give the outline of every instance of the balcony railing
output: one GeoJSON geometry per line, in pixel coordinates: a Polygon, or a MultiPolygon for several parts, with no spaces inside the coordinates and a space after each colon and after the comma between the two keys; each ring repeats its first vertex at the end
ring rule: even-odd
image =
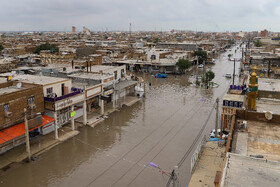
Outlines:
{"type": "Polygon", "coordinates": [[[73,88],[70,90],[74,91],[68,94],[63,95],[63,96],[52,98],[48,97],[44,97],[44,101],[48,101],[53,102],[59,101],[67,98],[72,97],[79,94],[83,92],[83,90],[78,88],[73,88]]]}

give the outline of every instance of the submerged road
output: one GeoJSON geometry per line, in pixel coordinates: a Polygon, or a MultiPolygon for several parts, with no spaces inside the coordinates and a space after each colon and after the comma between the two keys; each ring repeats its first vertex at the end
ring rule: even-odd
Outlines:
{"type": "MultiPolygon", "coordinates": [[[[233,73],[233,61],[228,61],[228,53],[232,53],[234,58],[241,59],[241,51],[234,52],[236,46],[230,51],[222,54],[216,61],[216,65],[207,67],[208,69],[212,69],[216,75],[214,81],[220,86],[212,89],[197,88],[188,85],[188,81],[193,81],[194,76],[175,76],[171,75],[166,79],[157,79],[148,74],[140,74],[146,82],[151,82],[152,86],[147,86],[145,98],[133,106],[124,108],[120,112],[116,112],[110,115],[110,117],[93,128],[87,126],[80,128],[80,134],[42,154],[38,160],[6,171],[0,178],[0,186],[113,186],[165,186],[169,178],[154,168],[148,166],[149,162],[153,162],[167,172],[171,172],[174,166],[179,164],[179,177],[181,186],[186,186],[190,179],[190,159],[197,145],[192,145],[197,136],[202,131],[199,141],[203,135],[208,135],[215,125],[215,115],[214,104],[217,97],[222,98],[229,85],[231,80],[225,78],[225,73],[233,73]]],[[[236,72],[238,75],[239,69],[239,62],[236,62],[236,72]]]]}

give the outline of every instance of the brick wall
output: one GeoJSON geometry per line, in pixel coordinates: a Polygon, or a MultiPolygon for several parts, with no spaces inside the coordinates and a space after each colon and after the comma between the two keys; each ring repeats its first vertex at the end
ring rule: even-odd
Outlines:
{"type": "MultiPolygon", "coordinates": [[[[23,83],[22,86],[24,89],[3,95],[1,95],[0,100],[0,130],[9,127],[23,122],[24,120],[23,114],[24,110],[24,108],[28,108],[27,103],[28,98],[32,96],[34,96],[35,100],[36,109],[32,110],[31,109],[27,109],[29,115],[34,114],[41,112],[41,113],[44,112],[44,104],[43,87],[38,85],[23,83]],[[12,117],[5,117],[3,107],[5,104],[9,104],[9,112],[12,112],[12,117]]],[[[10,82],[8,83],[3,83],[7,86],[11,85],[12,84],[16,86],[17,82],[10,82]]],[[[2,84],[0,84],[0,89],[2,86],[2,84]]]]}

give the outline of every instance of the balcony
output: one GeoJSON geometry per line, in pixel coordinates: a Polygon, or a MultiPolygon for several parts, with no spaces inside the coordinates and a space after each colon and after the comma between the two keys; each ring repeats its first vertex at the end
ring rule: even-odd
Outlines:
{"type": "Polygon", "coordinates": [[[45,97],[44,96],[45,105],[45,109],[53,110],[54,111],[62,109],[70,106],[77,103],[82,102],[85,98],[85,94],[82,89],[72,88],[72,92],[68,94],[58,97],[53,98],[45,97]]]}

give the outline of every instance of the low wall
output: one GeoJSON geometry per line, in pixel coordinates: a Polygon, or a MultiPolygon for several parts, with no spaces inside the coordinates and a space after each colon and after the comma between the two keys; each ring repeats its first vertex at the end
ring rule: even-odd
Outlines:
{"type": "Polygon", "coordinates": [[[280,92],[272,91],[267,91],[259,90],[258,93],[258,97],[261,98],[267,98],[276,99],[280,99],[280,92]]]}
{"type": "Polygon", "coordinates": [[[280,115],[273,114],[273,116],[271,120],[267,120],[264,113],[261,113],[253,111],[237,110],[236,113],[236,117],[240,119],[256,121],[260,121],[270,123],[280,123],[280,115]]]}

